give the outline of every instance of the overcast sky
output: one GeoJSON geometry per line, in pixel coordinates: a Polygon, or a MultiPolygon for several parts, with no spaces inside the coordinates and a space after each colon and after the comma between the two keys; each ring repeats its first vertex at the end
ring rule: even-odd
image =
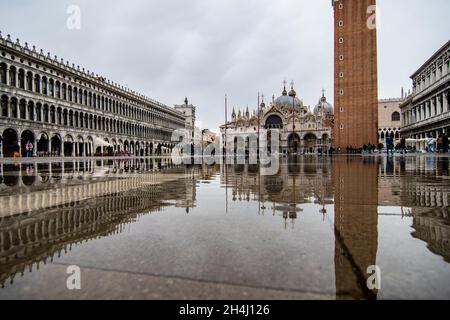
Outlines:
{"type": "MultiPolygon", "coordinates": [[[[330,0],[132,0],[125,1],[93,0],[0,0],[0,29],[4,36],[8,34],[38,48],[81,66],[169,105],[181,104],[186,96],[197,106],[198,119],[204,127],[215,129],[223,122],[223,102],[225,92],[229,97],[230,106],[256,108],[258,91],[264,93],[268,100],[281,94],[283,80],[294,81],[298,95],[308,106],[316,104],[324,87],[329,101],[333,101],[333,12],[330,0]],[[81,8],[81,30],[70,30],[65,26],[69,16],[65,10],[73,4],[81,8]]],[[[402,86],[408,89],[412,86],[409,77],[417,68],[449,39],[450,23],[450,0],[379,0],[381,27],[378,34],[380,98],[398,97],[402,86]]]]}

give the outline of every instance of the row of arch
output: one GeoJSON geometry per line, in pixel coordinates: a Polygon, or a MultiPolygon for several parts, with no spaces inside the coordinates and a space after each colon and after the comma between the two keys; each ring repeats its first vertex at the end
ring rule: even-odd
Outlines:
{"type": "Polygon", "coordinates": [[[131,118],[139,121],[143,121],[171,127],[184,124],[184,119],[158,110],[151,111],[145,110],[143,106],[139,107],[131,105],[128,103],[79,87],[56,80],[46,76],[19,68],[13,65],[9,66],[3,62],[0,65],[0,83],[28,91],[33,92],[54,98],[96,109],[109,112],[118,115],[131,118]]]}
{"type": "MultiPolygon", "coordinates": [[[[291,133],[287,138],[287,145],[288,147],[286,151],[292,153],[296,153],[300,152],[307,153],[313,153],[318,152],[321,148],[323,152],[327,151],[331,144],[330,136],[324,132],[319,138],[316,134],[309,132],[300,137],[300,135],[296,133],[291,133]]],[[[234,136],[232,141],[235,153],[236,154],[240,151],[242,151],[238,149],[244,147],[246,153],[250,152],[251,141],[249,136],[234,136]]],[[[267,138],[268,150],[272,152],[272,132],[270,129],[267,134],[267,138]]],[[[282,147],[280,143],[280,149],[282,147]]],[[[281,135],[280,138],[279,136],[281,143],[281,135]]]]}
{"type": "Polygon", "coordinates": [[[379,140],[383,141],[387,138],[389,137],[396,140],[399,140],[401,136],[400,137],[400,132],[397,130],[380,130],[379,134],[378,132],[379,140]]]}
{"type": "Polygon", "coordinates": [[[170,154],[175,147],[175,144],[126,140],[118,139],[114,138],[110,139],[106,138],[102,140],[110,146],[98,146],[95,140],[90,135],[86,138],[80,136],[74,137],[69,134],[62,136],[58,133],[51,135],[44,131],[37,135],[30,130],[24,130],[20,135],[15,129],[9,128],[3,131],[2,152],[3,157],[26,156],[32,157],[37,156],[41,157],[46,156],[61,157],[59,156],[70,157],[88,157],[98,155],[114,155],[123,151],[127,154],[143,157],[148,156],[170,154]],[[27,145],[29,142],[33,147],[31,153],[27,154],[27,145]]]}
{"type": "Polygon", "coordinates": [[[0,101],[0,116],[12,119],[17,119],[62,126],[70,128],[77,128],[94,130],[124,135],[146,138],[153,138],[159,140],[171,140],[171,133],[167,130],[158,129],[125,121],[85,112],[59,106],[50,105],[46,103],[34,102],[33,100],[19,99],[15,97],[9,97],[6,95],[2,95],[0,101]]]}

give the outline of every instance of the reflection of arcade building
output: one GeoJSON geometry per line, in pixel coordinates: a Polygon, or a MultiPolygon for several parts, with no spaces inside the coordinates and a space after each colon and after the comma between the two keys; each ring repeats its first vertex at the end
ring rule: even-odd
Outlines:
{"type": "Polygon", "coordinates": [[[333,109],[332,105],[328,103],[324,94],[322,96],[312,112],[297,96],[292,84],[290,92],[288,93],[285,86],[281,96],[273,100],[269,107],[266,107],[263,99],[258,111],[254,111],[251,116],[248,106],[245,112],[237,111],[233,110],[232,117],[232,121],[221,127],[222,139],[225,142],[225,127],[227,136],[227,145],[235,144],[234,145],[244,142],[247,150],[251,144],[251,136],[257,137],[259,131],[261,144],[263,147],[266,140],[270,151],[270,140],[275,129],[280,133],[279,142],[280,148],[279,152],[284,153],[315,153],[326,152],[330,149],[332,141],[332,131],[334,120],[333,109]]]}
{"type": "Polygon", "coordinates": [[[161,212],[167,207],[172,206],[171,202],[181,202],[185,200],[185,185],[178,179],[159,181],[161,187],[152,187],[147,183],[153,181],[150,176],[143,177],[137,176],[128,182],[119,180],[99,182],[95,188],[90,184],[75,186],[76,190],[67,190],[64,186],[58,194],[62,197],[60,205],[55,206],[47,201],[51,196],[37,198],[29,193],[22,194],[23,203],[29,204],[23,207],[21,212],[12,216],[0,217],[0,286],[4,287],[7,281],[12,285],[15,278],[37,269],[42,265],[52,262],[79,244],[92,240],[106,237],[123,232],[126,226],[135,222],[145,215],[152,213],[161,212]],[[89,196],[85,199],[81,199],[77,196],[80,192],[89,196]],[[44,200],[45,206],[36,205],[37,200],[44,200]],[[96,201],[88,201],[94,196],[96,201]]]}

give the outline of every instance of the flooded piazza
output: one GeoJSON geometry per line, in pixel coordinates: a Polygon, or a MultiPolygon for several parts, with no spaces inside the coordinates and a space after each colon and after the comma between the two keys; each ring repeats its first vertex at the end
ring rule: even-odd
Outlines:
{"type": "Polygon", "coordinates": [[[340,299],[450,299],[450,197],[449,156],[344,156],[326,157],[306,156],[280,159],[279,174],[264,177],[258,165],[175,165],[169,159],[93,160],[57,162],[46,162],[42,159],[27,163],[2,162],[0,166],[0,299],[340,299]],[[81,290],[67,290],[68,266],[78,266],[81,271],[81,290]],[[381,289],[369,290],[367,284],[368,270],[372,265],[380,268],[381,289]]]}

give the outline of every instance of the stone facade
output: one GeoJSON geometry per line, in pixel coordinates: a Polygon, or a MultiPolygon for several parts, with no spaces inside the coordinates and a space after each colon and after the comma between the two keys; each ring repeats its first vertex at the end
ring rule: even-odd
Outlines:
{"type": "Polygon", "coordinates": [[[186,116],[176,110],[83,69],[55,57],[51,58],[50,53],[44,55],[43,51],[38,52],[35,47],[29,48],[27,43],[21,45],[19,41],[13,42],[8,34],[6,40],[0,35],[0,134],[3,138],[1,152],[2,156],[11,157],[15,153],[25,154],[25,147],[28,141],[33,143],[33,156],[86,156],[123,151],[136,156],[147,156],[157,154],[168,153],[176,144],[170,140],[173,130],[185,127],[186,116]]]}
{"type": "Polygon", "coordinates": [[[335,102],[335,123],[333,139],[333,144],[336,149],[344,150],[348,147],[358,148],[369,143],[374,145],[378,143],[377,134],[378,130],[377,117],[378,100],[377,59],[377,32],[375,27],[367,26],[372,16],[367,12],[376,4],[376,0],[333,0],[335,27],[335,74],[334,78],[335,88],[334,92],[335,102]]]}
{"type": "Polygon", "coordinates": [[[321,152],[326,153],[331,147],[334,112],[332,105],[328,103],[324,93],[313,110],[299,99],[292,85],[290,92],[288,93],[285,86],[281,96],[276,99],[274,97],[272,102],[267,108],[263,100],[259,108],[251,114],[247,106],[245,112],[233,110],[232,117],[232,121],[221,127],[222,141],[225,141],[225,126],[227,130],[226,135],[227,146],[234,145],[243,140],[247,149],[250,144],[250,137],[259,133],[260,147],[266,144],[271,151],[270,140],[271,134],[275,131],[279,132],[280,139],[279,143],[280,147],[279,153],[295,153],[312,154],[321,152]]]}
{"type": "MultiPolygon", "coordinates": [[[[442,133],[450,134],[450,40],[441,48],[411,76],[413,83],[413,94],[400,106],[402,115],[402,123],[401,134],[406,138],[419,139],[423,139],[431,137],[438,138],[442,133]]],[[[425,142],[421,142],[420,148],[425,148],[425,142]]]]}
{"type": "Polygon", "coordinates": [[[386,143],[386,138],[391,136],[394,140],[395,144],[399,144],[401,137],[400,133],[401,121],[401,114],[400,105],[404,102],[405,98],[394,98],[390,99],[383,99],[379,100],[378,105],[378,124],[379,126],[378,131],[379,143],[384,144],[386,143]]]}
{"type": "Polygon", "coordinates": [[[184,103],[185,104],[179,105],[175,105],[174,108],[185,116],[185,127],[187,131],[189,134],[189,139],[188,143],[193,143],[195,139],[195,135],[196,115],[196,106],[190,104],[186,96],[184,103]]]}

